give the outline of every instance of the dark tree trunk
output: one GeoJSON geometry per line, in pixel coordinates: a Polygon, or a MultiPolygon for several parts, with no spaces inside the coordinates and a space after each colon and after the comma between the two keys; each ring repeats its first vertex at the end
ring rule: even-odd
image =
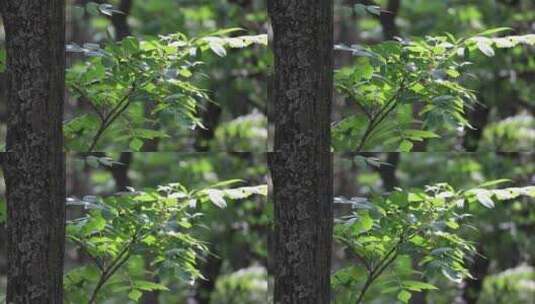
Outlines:
{"type": "Polygon", "coordinates": [[[377,170],[380,176],[383,183],[383,188],[388,192],[394,191],[394,188],[399,186],[399,181],[396,175],[396,171],[399,163],[400,157],[400,153],[394,152],[388,152],[387,155],[386,164],[380,166],[377,170]]]}
{"type": "MultiPolygon", "coordinates": [[[[486,105],[482,103],[475,104],[473,109],[469,111],[468,115],[470,124],[475,128],[467,128],[465,136],[463,138],[463,146],[466,151],[471,152],[476,152],[478,148],[481,139],[483,135],[484,129],[488,123],[490,111],[490,108],[486,105]]],[[[479,97],[480,101],[482,98],[480,95],[479,97]]]]}
{"type": "Polygon", "coordinates": [[[468,278],[463,281],[461,285],[461,297],[455,300],[455,304],[476,304],[478,300],[483,287],[483,282],[488,273],[490,264],[489,260],[484,257],[484,249],[482,245],[480,245],[477,250],[479,254],[474,256],[474,260],[470,268],[470,273],[473,275],[474,279],[470,279],[468,278]]]}
{"type": "Polygon", "coordinates": [[[188,300],[188,304],[211,304],[211,293],[215,290],[216,284],[217,279],[221,272],[223,261],[221,258],[212,255],[206,256],[206,261],[201,264],[201,272],[205,278],[205,279],[198,280],[197,284],[195,288],[195,293],[188,300]]]}
{"type": "Polygon", "coordinates": [[[118,160],[122,164],[118,165],[114,165],[108,169],[112,175],[115,182],[116,191],[120,192],[121,191],[126,191],[128,186],[131,186],[131,182],[128,176],[128,171],[134,155],[130,152],[122,152],[118,160]]]}
{"type": "Polygon", "coordinates": [[[198,127],[196,130],[196,134],[194,146],[196,152],[208,152],[210,149],[210,141],[214,138],[215,134],[215,129],[219,123],[222,112],[222,110],[220,106],[211,102],[206,105],[206,109],[201,113],[203,124],[205,128],[198,127]]]}
{"type": "Polygon", "coordinates": [[[130,27],[127,22],[127,19],[129,15],[133,5],[133,0],[121,0],[119,5],[118,10],[122,12],[122,14],[118,13],[112,15],[111,20],[114,27],[116,36],[116,40],[119,41],[130,35],[131,35],[131,31],[130,27]]]}
{"type": "Polygon", "coordinates": [[[330,269],[332,234],[332,156],[330,152],[330,118],[332,95],[333,1],[271,0],[268,4],[268,11],[273,27],[274,74],[270,88],[270,102],[274,106],[272,120],[274,124],[274,152],[269,155],[269,164],[272,176],[275,220],[273,242],[275,253],[273,257],[275,281],[274,292],[274,302],[279,304],[292,303],[328,303],[330,299],[330,269]]]}
{"type": "Polygon", "coordinates": [[[386,11],[382,11],[379,18],[382,26],[383,32],[383,36],[385,40],[392,40],[395,36],[399,36],[399,29],[395,22],[398,13],[400,8],[400,0],[389,0],[386,9],[386,11]]]}
{"type": "MultiPolygon", "coordinates": [[[[394,37],[399,35],[399,29],[395,22],[397,16],[401,5],[401,0],[389,0],[386,8],[381,8],[382,10],[377,18],[381,24],[383,33],[383,38],[386,40],[392,40],[394,37]]],[[[357,4],[362,4],[368,6],[374,6],[378,4],[372,0],[350,0],[346,2],[352,5],[357,4]]]]}
{"type": "Polygon", "coordinates": [[[8,210],[6,227],[7,231],[8,268],[7,303],[57,304],[62,303],[62,287],[65,228],[65,181],[62,127],[63,104],[64,98],[65,36],[64,0],[35,1],[31,0],[1,0],[0,9],[4,22],[6,35],[7,69],[7,106],[8,112],[6,150],[4,157],[4,169],[8,210]]]}

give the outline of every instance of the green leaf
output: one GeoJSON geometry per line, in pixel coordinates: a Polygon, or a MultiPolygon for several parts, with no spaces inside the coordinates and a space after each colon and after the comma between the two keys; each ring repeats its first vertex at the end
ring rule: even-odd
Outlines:
{"type": "Polygon", "coordinates": [[[446,225],[450,228],[455,230],[459,228],[460,226],[455,220],[451,219],[447,221],[446,220],[446,225]]]}
{"type": "Polygon", "coordinates": [[[143,141],[141,139],[137,138],[133,138],[130,142],[129,147],[134,151],[139,151],[143,145],[143,141]]]}
{"type": "Polygon", "coordinates": [[[366,7],[366,9],[369,13],[373,15],[379,16],[381,15],[380,6],[370,5],[366,7]]]}
{"type": "Polygon", "coordinates": [[[401,285],[406,289],[414,291],[430,290],[434,290],[438,289],[437,287],[431,284],[425,282],[409,280],[405,280],[407,281],[402,281],[401,285]]]}
{"type": "Polygon", "coordinates": [[[397,296],[398,300],[399,300],[403,303],[408,303],[412,295],[411,294],[411,293],[405,290],[401,290],[398,294],[397,296]]]}
{"type": "Polygon", "coordinates": [[[461,274],[448,267],[444,267],[446,268],[442,268],[442,272],[445,277],[452,281],[456,283],[460,283],[462,282],[462,278],[461,274]]]}
{"type": "Polygon", "coordinates": [[[484,54],[489,57],[493,57],[495,54],[495,52],[490,41],[486,40],[478,40],[476,44],[479,50],[484,54]]]}
{"type": "Polygon", "coordinates": [[[225,208],[227,205],[227,204],[224,198],[224,192],[220,190],[214,189],[210,189],[206,190],[206,194],[207,194],[210,201],[215,205],[221,208],[225,208]]]}
{"type": "Polygon", "coordinates": [[[128,298],[132,300],[137,302],[141,297],[143,295],[141,291],[134,289],[128,293],[128,298]]]}
{"type": "Polygon", "coordinates": [[[2,48],[0,48],[0,73],[4,72],[5,70],[6,54],[5,50],[2,48]]]}
{"type": "Polygon", "coordinates": [[[218,30],[205,35],[202,36],[222,36],[241,31],[245,31],[243,30],[245,29],[236,27],[234,28],[230,28],[218,30]]]}
{"type": "Polygon", "coordinates": [[[3,224],[5,222],[7,214],[7,207],[5,201],[6,200],[0,199],[0,224],[3,224]]]}
{"type": "Polygon", "coordinates": [[[366,6],[360,3],[358,3],[354,5],[354,10],[358,15],[362,16],[366,14],[366,6]]]}
{"type": "Polygon", "coordinates": [[[134,282],[134,287],[137,289],[146,291],[159,290],[165,291],[169,290],[166,286],[158,283],[148,281],[140,280],[134,282]]]}
{"type": "Polygon", "coordinates": [[[133,54],[137,53],[140,49],[140,44],[138,40],[134,37],[130,36],[125,38],[121,41],[121,44],[127,52],[129,54],[133,54]]]}
{"type": "Polygon", "coordinates": [[[508,183],[512,181],[509,179],[499,179],[497,180],[490,181],[480,184],[478,187],[482,188],[486,188],[498,185],[505,183],[508,183]]]}
{"type": "Polygon", "coordinates": [[[267,185],[260,185],[262,186],[250,187],[244,187],[224,190],[226,196],[227,196],[232,199],[241,199],[246,198],[254,194],[257,194],[265,196],[267,195],[267,185]]]}
{"type": "Polygon", "coordinates": [[[400,152],[410,152],[413,147],[413,143],[411,141],[407,140],[404,140],[400,143],[399,148],[400,152]]]}
{"type": "Polygon", "coordinates": [[[482,32],[477,34],[476,36],[489,36],[493,34],[499,33],[507,31],[512,31],[513,29],[509,27],[499,27],[497,28],[486,30],[482,32]]]}
{"type": "Polygon", "coordinates": [[[453,251],[453,248],[447,247],[442,247],[434,249],[430,252],[431,255],[438,256],[446,253],[449,252],[453,251]]]}
{"type": "Polygon", "coordinates": [[[210,49],[216,54],[221,57],[225,57],[227,54],[226,50],[225,49],[221,43],[217,41],[210,41],[209,44],[210,49]]]}
{"type": "Polygon", "coordinates": [[[368,212],[360,212],[359,215],[358,219],[355,224],[354,228],[359,232],[357,233],[363,233],[369,231],[373,226],[374,222],[372,218],[370,216],[368,212]]]}
{"type": "Polygon", "coordinates": [[[124,14],[123,12],[114,8],[111,4],[104,3],[99,5],[99,11],[103,14],[108,16],[112,16],[114,14],[124,14]]]}
{"type": "Polygon", "coordinates": [[[136,137],[142,138],[145,139],[164,138],[170,137],[164,132],[160,130],[144,129],[135,129],[134,134],[135,132],[136,137]]]}
{"type": "Polygon", "coordinates": [[[491,198],[491,193],[490,193],[486,190],[480,190],[476,192],[476,197],[479,202],[484,206],[488,208],[494,208],[495,205],[493,200],[491,198]]]}
{"type": "Polygon", "coordinates": [[[97,16],[100,14],[99,8],[99,4],[96,3],[91,1],[86,4],[86,10],[90,15],[97,16]]]}
{"type": "Polygon", "coordinates": [[[88,235],[97,232],[102,231],[106,226],[106,220],[101,216],[100,211],[96,210],[92,211],[92,214],[89,219],[85,224],[81,230],[81,234],[88,235]]]}
{"type": "Polygon", "coordinates": [[[403,135],[407,137],[414,138],[425,138],[423,139],[432,138],[439,138],[440,136],[435,133],[431,131],[423,130],[405,130],[404,132],[403,130],[403,135]]]}

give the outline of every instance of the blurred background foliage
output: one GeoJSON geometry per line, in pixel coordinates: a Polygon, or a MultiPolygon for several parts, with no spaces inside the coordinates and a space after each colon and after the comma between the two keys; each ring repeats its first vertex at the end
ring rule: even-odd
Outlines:
{"type": "MultiPolygon", "coordinates": [[[[470,221],[474,229],[466,229],[460,234],[473,242],[480,255],[475,255],[467,261],[474,279],[465,279],[459,284],[449,281],[443,276],[439,274],[428,281],[441,289],[417,293],[409,301],[414,304],[435,303],[473,303],[486,304],[513,303],[517,304],[532,303],[535,298],[535,254],[535,200],[527,198],[519,198],[497,203],[493,210],[477,205],[469,210],[474,216],[470,221]]],[[[349,155],[338,155],[335,160],[335,196],[352,197],[366,197],[391,191],[396,187],[407,189],[422,189],[426,186],[442,182],[450,184],[456,189],[470,189],[488,181],[505,178],[512,180],[505,186],[526,186],[535,184],[535,155],[531,153],[368,153],[356,157],[349,155]]],[[[333,272],[355,262],[342,246],[336,245],[334,251],[333,272]]],[[[423,270],[420,265],[411,264],[411,257],[405,256],[406,261],[397,263],[395,271],[397,275],[423,270]]],[[[398,299],[382,294],[380,289],[371,289],[367,303],[395,303],[398,299]]],[[[348,210],[338,207],[334,210],[338,218],[346,214],[348,210]]]]}
{"type": "MultiPolygon", "coordinates": [[[[444,35],[447,31],[457,37],[469,37],[492,28],[509,27],[513,30],[502,35],[520,35],[533,34],[535,30],[535,2],[529,0],[354,0],[335,0],[335,44],[354,44],[373,45],[397,36],[406,39],[419,37],[444,35]],[[355,9],[355,5],[380,6],[380,14],[368,13],[355,9]]],[[[530,151],[535,144],[534,137],[535,131],[533,114],[535,109],[534,88],[531,84],[535,78],[535,48],[527,46],[495,52],[495,56],[489,58],[480,54],[472,54],[469,59],[475,63],[471,70],[475,77],[466,77],[463,82],[477,93],[477,98],[480,104],[467,111],[469,122],[475,129],[466,128],[463,130],[452,128],[441,130],[442,139],[428,139],[414,146],[414,151],[530,151]]],[[[358,111],[355,106],[347,103],[339,95],[333,112],[335,122],[341,120],[349,110],[358,111]]],[[[335,63],[337,68],[359,63],[348,55],[341,52],[336,52],[335,63]]],[[[421,109],[415,108],[406,110],[414,118],[418,119],[421,109]]],[[[380,151],[382,147],[378,146],[374,151],[380,151]]]]}

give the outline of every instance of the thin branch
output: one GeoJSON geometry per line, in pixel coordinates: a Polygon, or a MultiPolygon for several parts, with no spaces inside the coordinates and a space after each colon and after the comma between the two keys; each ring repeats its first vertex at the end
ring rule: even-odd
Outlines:
{"type": "Polygon", "coordinates": [[[101,120],[102,121],[104,120],[104,116],[102,112],[94,105],[92,101],[83,90],[79,87],[75,85],[72,85],[72,88],[79,94],[81,98],[80,99],[91,107],[93,111],[95,111],[101,120]]]}
{"type": "Polygon", "coordinates": [[[100,138],[104,132],[119,116],[121,114],[127,109],[131,101],[130,97],[134,93],[135,89],[135,83],[133,83],[131,87],[122,99],[118,103],[104,118],[101,122],[100,126],[92,140],[90,147],[87,152],[93,152],[100,138]]]}
{"type": "Polygon", "coordinates": [[[360,141],[357,147],[356,152],[361,152],[366,142],[371,134],[375,129],[379,125],[383,122],[386,117],[397,107],[397,100],[402,91],[405,89],[404,84],[406,78],[403,78],[397,91],[387,102],[385,106],[381,108],[377,114],[371,118],[363,136],[360,141]]]}
{"type": "Polygon", "coordinates": [[[405,232],[402,232],[398,241],[385,256],[379,263],[372,271],[368,273],[368,276],[364,285],[357,299],[356,304],[360,304],[362,301],[366,292],[367,292],[372,283],[395,261],[399,253],[399,248],[406,238],[404,236],[405,232]]]}
{"type": "Polygon", "coordinates": [[[104,271],[104,267],[100,260],[99,261],[98,257],[93,256],[89,251],[88,247],[84,245],[82,241],[73,238],[69,238],[70,240],[79,245],[82,250],[91,258],[100,271],[104,271]]]}
{"type": "Polygon", "coordinates": [[[100,277],[88,303],[92,304],[96,303],[98,293],[107,281],[112,276],[114,275],[119,268],[127,262],[131,255],[130,249],[133,244],[137,241],[138,235],[138,231],[136,231],[127,245],[121,250],[117,256],[103,272],[102,272],[100,277]]]}
{"type": "Polygon", "coordinates": [[[351,253],[357,257],[364,265],[368,272],[370,272],[372,271],[370,263],[362,256],[356,252],[357,251],[353,249],[353,245],[350,241],[343,238],[335,238],[339,241],[344,244],[347,248],[351,250],[351,253]]]}

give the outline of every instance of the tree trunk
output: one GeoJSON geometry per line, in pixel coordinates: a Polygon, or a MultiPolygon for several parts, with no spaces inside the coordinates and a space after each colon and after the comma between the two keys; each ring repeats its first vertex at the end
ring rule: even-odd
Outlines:
{"type": "Polygon", "coordinates": [[[127,22],[127,19],[129,15],[133,5],[133,0],[121,0],[119,5],[118,10],[123,13],[116,13],[112,15],[111,20],[115,30],[116,40],[120,41],[127,37],[131,35],[131,31],[130,27],[127,22]]]}
{"type": "MultiPolygon", "coordinates": [[[[380,14],[377,16],[373,15],[378,19],[381,24],[383,35],[384,40],[393,40],[395,36],[399,36],[399,29],[395,22],[397,16],[401,5],[401,0],[389,0],[387,4],[386,8],[382,8],[380,14]]],[[[350,0],[346,2],[352,6],[356,4],[362,4],[368,6],[377,6],[378,4],[373,0],[350,0]]]]}
{"type": "Polygon", "coordinates": [[[8,112],[6,150],[4,165],[8,211],[6,227],[7,231],[8,268],[7,303],[48,303],[62,303],[62,287],[65,228],[65,181],[62,127],[63,104],[64,98],[65,36],[64,0],[35,1],[31,0],[1,0],[0,11],[3,17],[6,35],[7,69],[7,104],[8,112]]]}
{"type": "Polygon", "coordinates": [[[122,164],[118,165],[114,164],[109,170],[112,175],[115,182],[116,192],[127,191],[127,186],[132,186],[128,173],[134,155],[130,152],[122,152],[118,160],[122,164]]]}
{"type": "Polygon", "coordinates": [[[396,171],[399,164],[400,158],[400,153],[396,152],[387,152],[386,164],[382,164],[377,170],[382,179],[384,191],[391,192],[395,189],[394,188],[399,186],[399,181],[396,175],[396,171]]]}
{"type": "Polygon", "coordinates": [[[269,164],[272,176],[275,217],[273,242],[274,248],[274,302],[278,304],[293,303],[328,303],[330,299],[330,269],[332,234],[332,156],[330,152],[330,117],[332,98],[333,1],[282,1],[270,0],[267,6],[273,29],[274,74],[270,88],[270,99],[273,106],[274,140],[274,152],[269,155],[269,164]]]}

